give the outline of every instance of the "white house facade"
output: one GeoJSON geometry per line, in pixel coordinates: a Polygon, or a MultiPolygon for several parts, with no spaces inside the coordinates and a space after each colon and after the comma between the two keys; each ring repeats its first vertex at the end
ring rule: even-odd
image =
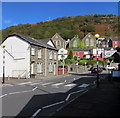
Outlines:
{"type": "MultiPolygon", "coordinates": [[[[57,49],[51,46],[49,46],[53,44],[50,41],[49,43],[51,44],[46,44],[46,45],[39,41],[35,39],[27,37],[17,34],[12,34],[14,35],[9,35],[2,43],[6,44],[5,51],[5,77],[17,77],[22,78],[39,77],[44,76],[57,75],[57,55],[55,59],[54,58],[54,54],[58,55],[57,54],[57,49]],[[46,57],[50,55],[47,54],[50,53],[51,51],[52,58],[51,58],[46,57]],[[51,69],[48,69],[49,68],[51,69]]],[[[0,67],[4,66],[3,65],[3,49],[4,48],[0,47],[0,67]]],[[[2,75],[3,71],[1,67],[0,70],[0,77],[2,77],[2,75]]]]}

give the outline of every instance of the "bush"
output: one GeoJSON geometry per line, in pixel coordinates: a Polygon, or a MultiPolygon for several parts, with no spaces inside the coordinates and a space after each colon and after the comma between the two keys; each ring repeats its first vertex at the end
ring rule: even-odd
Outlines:
{"type": "Polygon", "coordinates": [[[75,62],[75,60],[71,59],[65,59],[65,64],[69,64],[67,65],[71,64],[74,64],[75,62]]]}

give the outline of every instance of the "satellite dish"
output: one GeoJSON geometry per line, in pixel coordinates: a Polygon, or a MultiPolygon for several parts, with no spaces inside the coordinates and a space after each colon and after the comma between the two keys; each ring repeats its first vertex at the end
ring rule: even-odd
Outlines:
{"type": "Polygon", "coordinates": [[[58,55],[67,55],[68,53],[68,51],[66,49],[62,48],[60,50],[59,48],[58,55]]]}
{"type": "Polygon", "coordinates": [[[58,55],[58,60],[62,60],[67,58],[68,54],[68,51],[66,49],[62,48],[60,50],[59,48],[58,55]]]}

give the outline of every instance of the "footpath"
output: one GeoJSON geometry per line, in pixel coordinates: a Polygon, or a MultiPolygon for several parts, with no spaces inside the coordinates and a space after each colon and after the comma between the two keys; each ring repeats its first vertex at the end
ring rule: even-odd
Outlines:
{"type": "MultiPolygon", "coordinates": [[[[15,85],[13,84],[18,84],[27,83],[25,84],[32,82],[37,82],[42,81],[46,82],[51,81],[56,79],[60,79],[64,77],[70,76],[70,75],[74,73],[71,73],[63,75],[49,76],[45,77],[31,78],[26,79],[24,78],[25,79],[19,78],[21,79],[15,78],[10,79],[12,78],[7,79],[9,78],[5,78],[5,83],[6,84],[2,85],[2,78],[0,78],[0,86],[4,86],[10,84],[8,85],[12,84],[15,85]]],[[[83,71],[85,72],[80,72],[83,73],[88,73],[88,71],[83,71]]],[[[79,74],[80,74],[80,73],[79,72],[79,74]]]]}
{"type": "Polygon", "coordinates": [[[58,111],[52,116],[50,117],[57,117],[61,116],[70,117],[74,116],[79,117],[113,117],[117,116],[120,117],[120,81],[118,82],[113,81],[109,81],[106,79],[102,80],[100,82],[99,88],[94,87],[94,88],[89,89],[88,92],[80,96],[74,101],[70,103],[64,107],[60,110],[58,111]]]}

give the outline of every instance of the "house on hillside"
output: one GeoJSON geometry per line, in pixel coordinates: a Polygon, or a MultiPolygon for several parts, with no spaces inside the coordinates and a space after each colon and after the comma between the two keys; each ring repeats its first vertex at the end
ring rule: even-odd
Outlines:
{"type": "Polygon", "coordinates": [[[57,49],[61,49],[62,48],[66,49],[66,41],[57,33],[51,38],[55,45],[57,49]]]}
{"type": "Polygon", "coordinates": [[[120,46],[120,37],[116,37],[114,38],[110,38],[108,42],[109,47],[115,48],[120,46]]]}
{"type": "MultiPolygon", "coordinates": [[[[94,36],[90,33],[88,33],[82,40],[77,36],[79,35],[74,36],[71,40],[70,42],[69,40],[69,43],[67,45],[68,48],[72,48],[75,49],[76,48],[77,49],[78,47],[79,49],[82,43],[84,46],[89,47],[96,47],[96,40],[94,36]],[[81,44],[80,44],[80,43],[81,43],[81,44]]],[[[83,48],[83,47],[82,46],[82,48],[83,48]]]]}
{"type": "Polygon", "coordinates": [[[68,49],[68,54],[70,50],[74,51],[73,52],[73,55],[78,57],[79,58],[83,58],[90,59],[91,57],[91,53],[92,49],[72,49],[68,49]]]}
{"type": "Polygon", "coordinates": [[[78,36],[79,35],[74,36],[69,42],[69,46],[66,47],[73,48],[78,48],[79,46],[79,40],[80,40],[78,36]]]}
{"type": "Polygon", "coordinates": [[[114,57],[114,62],[116,63],[120,63],[120,52],[116,52],[111,56],[114,57]]]}
{"type": "Polygon", "coordinates": [[[106,40],[101,40],[99,44],[100,47],[106,48],[110,47],[108,45],[108,41],[106,40]]]}
{"type": "MultiPolygon", "coordinates": [[[[13,77],[26,78],[35,77],[50,76],[57,75],[57,67],[58,69],[57,60],[57,53],[58,51],[51,40],[48,41],[50,42],[46,44],[45,42],[36,40],[37,39],[27,37],[19,34],[11,34],[13,35],[8,35],[2,43],[2,44],[6,44],[5,51],[5,77],[13,77]]],[[[2,67],[2,61],[3,49],[4,48],[0,47],[0,66],[2,67]]],[[[0,77],[2,77],[2,69],[1,67],[0,70],[0,77]]]]}
{"type": "Polygon", "coordinates": [[[84,42],[85,46],[96,47],[96,40],[94,36],[90,33],[89,33],[82,39],[84,42]]]}

